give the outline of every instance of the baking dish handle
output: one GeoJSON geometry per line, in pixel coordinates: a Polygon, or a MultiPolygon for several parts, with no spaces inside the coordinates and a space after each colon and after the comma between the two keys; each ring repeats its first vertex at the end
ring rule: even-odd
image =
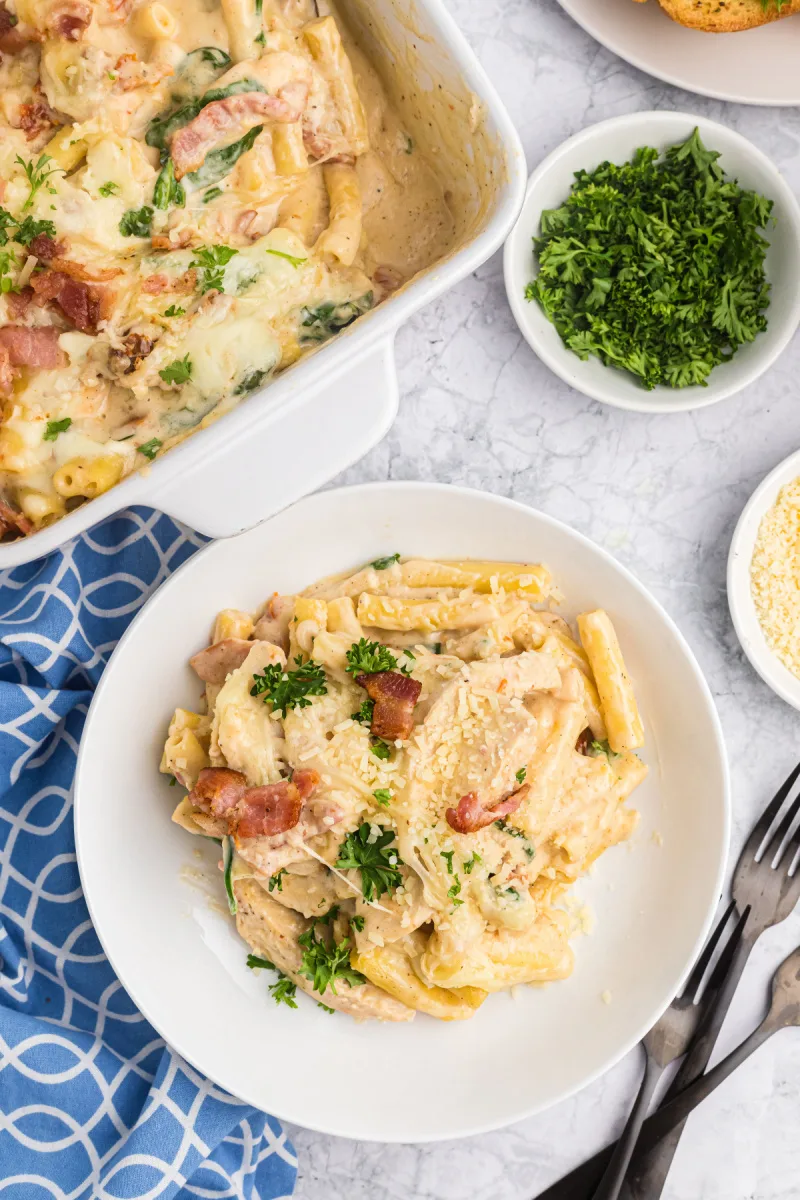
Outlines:
{"type": "Polygon", "coordinates": [[[219,449],[219,453],[148,494],[147,502],[209,537],[222,538],[247,530],[320,486],[359,459],[385,435],[394,420],[399,402],[392,334],[373,345],[363,358],[341,373],[308,390],[289,412],[279,410],[219,449]],[[287,455],[276,452],[275,428],[279,426],[281,446],[297,448],[287,455]],[[302,451],[302,472],[298,470],[298,454],[302,451]]]}

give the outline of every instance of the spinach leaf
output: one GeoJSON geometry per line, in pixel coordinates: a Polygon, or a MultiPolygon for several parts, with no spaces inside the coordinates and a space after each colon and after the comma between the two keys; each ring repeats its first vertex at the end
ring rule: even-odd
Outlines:
{"type": "Polygon", "coordinates": [[[226,99],[234,95],[252,92],[266,92],[265,88],[258,82],[245,78],[234,82],[222,88],[213,88],[207,91],[201,96],[186,101],[176,108],[171,109],[153,119],[150,123],[145,138],[147,144],[162,150],[166,149],[169,141],[176,132],[192,120],[210,103],[226,99]]]}
{"type": "Polygon", "coordinates": [[[171,205],[178,207],[185,207],[186,199],[184,187],[175,179],[173,160],[168,159],[158,176],[154,187],[153,202],[156,209],[165,210],[171,205]]]}
{"type": "Polygon", "coordinates": [[[250,130],[243,138],[229,146],[209,152],[202,166],[196,171],[186,176],[187,181],[194,188],[204,188],[216,183],[230,173],[240,157],[251,149],[263,126],[259,125],[250,130]]]}
{"type": "Polygon", "coordinates": [[[233,394],[237,396],[246,394],[258,388],[269,374],[269,370],[262,370],[256,369],[245,375],[241,381],[235,388],[233,394]]]}
{"type": "Polygon", "coordinates": [[[311,309],[305,307],[301,311],[301,319],[300,342],[324,342],[336,333],[350,324],[373,306],[373,293],[369,292],[359,299],[339,304],[328,302],[311,309]]]}

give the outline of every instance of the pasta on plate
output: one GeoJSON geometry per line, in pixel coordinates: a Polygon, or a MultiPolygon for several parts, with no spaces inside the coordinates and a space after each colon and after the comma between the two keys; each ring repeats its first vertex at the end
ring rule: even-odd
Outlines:
{"type": "Polygon", "coordinates": [[[324,579],[295,596],[273,595],[257,614],[225,609],[216,619],[209,646],[190,660],[204,687],[203,711],[175,710],[160,766],[186,790],[172,818],[191,833],[220,840],[225,887],[239,933],[253,952],[247,962],[280,972],[270,991],[293,1006],[298,986],[324,1006],[363,1019],[410,1020],[417,1011],[448,1021],[469,1018],[492,991],[568,977],[573,963],[567,890],[602,852],[631,835],[638,815],[623,803],[647,773],[636,752],[645,737],[613,623],[602,609],[577,616],[578,638],[551,607],[561,599],[547,569],[537,564],[403,560],[395,554],[354,573],[324,579]]]}
{"type": "Polygon", "coordinates": [[[278,373],[364,314],[450,247],[455,228],[442,186],[387,99],[379,78],[325,0],[0,0],[0,537],[27,535],[102,492],[218,417],[278,373]]]}

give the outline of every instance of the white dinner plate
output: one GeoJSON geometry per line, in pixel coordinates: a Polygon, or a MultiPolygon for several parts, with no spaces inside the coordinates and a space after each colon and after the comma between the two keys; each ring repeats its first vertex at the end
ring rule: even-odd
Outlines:
{"type": "Polygon", "coordinates": [[[178,1052],[229,1092],[279,1116],[325,1133],[384,1141],[424,1141],[467,1135],[503,1126],[549,1106],[595,1079],[635,1044],[672,999],[704,940],[718,900],[728,843],[730,789],[720,726],[708,688],[680,632],[645,589],[609,555],[561,523],[512,501],[478,492],[424,483],[383,483],[326,492],[305,499],[246,534],[212,544],[186,563],[148,602],[116,649],[92,703],[81,747],[75,786],[75,825],[79,867],[91,916],[111,963],[138,1007],[178,1052]],[[595,930],[575,941],[576,969],[568,981],[491,996],[472,1020],[447,1025],[420,1015],[409,1025],[358,1024],[343,1015],[329,1016],[301,995],[297,1011],[275,1006],[266,989],[270,977],[247,970],[246,949],[226,911],[214,843],[191,837],[169,820],[178,793],[157,770],[171,710],[197,702],[198,683],[185,661],[206,642],[214,614],[225,606],[253,609],[275,590],[292,592],[323,576],[395,552],[432,557],[543,561],[552,569],[566,597],[564,615],[603,605],[615,622],[645,717],[650,778],[634,795],[643,820],[630,843],[607,852],[576,891],[594,915],[595,930]]]}
{"type": "Polygon", "coordinates": [[[734,102],[775,106],[800,105],[800,16],[786,18],[753,30],[727,34],[710,34],[686,28],[672,21],[655,0],[639,3],[629,0],[558,0],[562,7],[596,40],[642,71],[692,92],[734,102]]]}

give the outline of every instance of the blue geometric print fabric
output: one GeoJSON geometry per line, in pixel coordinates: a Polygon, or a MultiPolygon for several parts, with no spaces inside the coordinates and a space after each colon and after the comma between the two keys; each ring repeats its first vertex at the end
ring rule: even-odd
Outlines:
{"type": "Polygon", "coordinates": [[[259,1200],[290,1196],[296,1179],[296,1157],[277,1120],[231,1097],[196,1072],[166,1045],[132,1004],[101,950],[82,896],[74,849],[71,790],[79,741],[90,697],[114,646],[149,594],[203,543],[201,538],[149,509],[133,509],[108,520],[49,558],[0,574],[0,1200],[186,1200],[190,1197],[232,1197],[259,1200]]]}

